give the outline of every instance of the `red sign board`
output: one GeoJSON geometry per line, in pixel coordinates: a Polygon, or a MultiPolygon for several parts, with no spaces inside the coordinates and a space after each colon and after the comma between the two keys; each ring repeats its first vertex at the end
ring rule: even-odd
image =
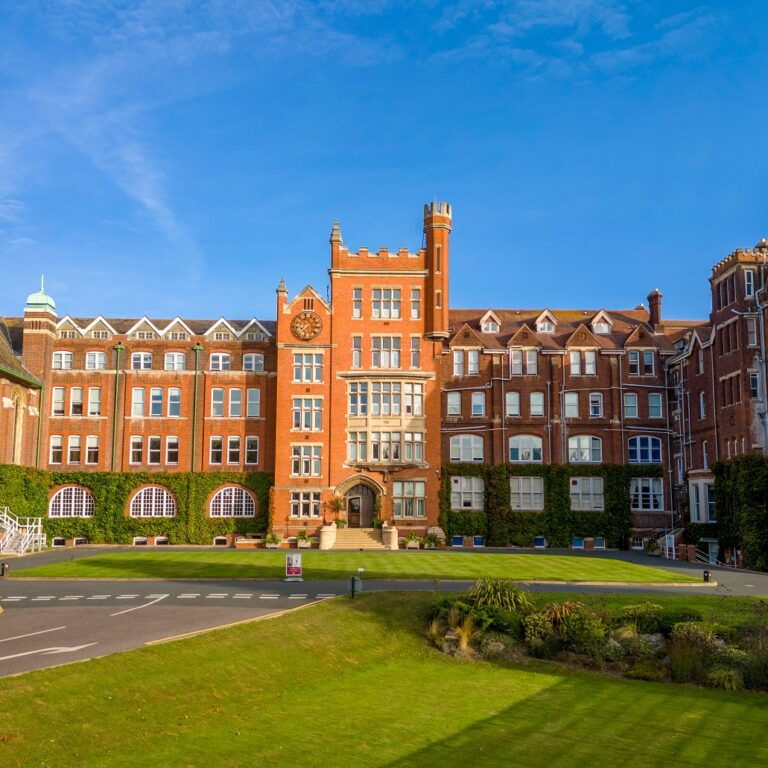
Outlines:
{"type": "Polygon", "coordinates": [[[302,555],[299,553],[286,553],[286,577],[302,577],[302,555]]]}

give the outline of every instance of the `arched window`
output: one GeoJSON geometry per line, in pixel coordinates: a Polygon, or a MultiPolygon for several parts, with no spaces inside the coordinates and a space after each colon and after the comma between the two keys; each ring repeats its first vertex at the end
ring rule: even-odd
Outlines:
{"type": "Polygon", "coordinates": [[[482,462],[484,459],[484,450],[482,437],[475,435],[456,435],[451,437],[450,442],[450,462],[482,462]]]}
{"type": "Polygon", "coordinates": [[[629,463],[638,464],[660,464],[662,460],[661,445],[661,441],[658,437],[644,436],[634,437],[629,439],[629,463]]]}
{"type": "Polygon", "coordinates": [[[602,442],[600,438],[593,437],[586,435],[581,435],[568,438],[568,460],[572,463],[600,463],[602,460],[602,442]]]}
{"type": "Polygon", "coordinates": [[[248,371],[264,371],[264,358],[262,354],[254,353],[248,353],[243,355],[243,370],[248,371]]]}
{"type": "Polygon", "coordinates": [[[172,494],[165,488],[158,486],[149,486],[139,490],[132,499],[130,505],[130,517],[172,517],[176,515],[176,501],[172,494]]]}
{"type": "Polygon", "coordinates": [[[230,486],[221,489],[212,497],[209,508],[210,517],[255,517],[255,501],[253,497],[249,492],[242,488],[237,486],[230,486]]]}
{"type": "Polygon", "coordinates": [[[67,486],[57,491],[50,499],[48,515],[52,518],[65,517],[93,517],[95,505],[93,496],[89,490],[78,486],[67,486]]]}
{"type": "Polygon", "coordinates": [[[542,447],[542,438],[537,436],[527,435],[516,435],[509,438],[509,461],[515,463],[541,463],[543,460],[542,447]]]}

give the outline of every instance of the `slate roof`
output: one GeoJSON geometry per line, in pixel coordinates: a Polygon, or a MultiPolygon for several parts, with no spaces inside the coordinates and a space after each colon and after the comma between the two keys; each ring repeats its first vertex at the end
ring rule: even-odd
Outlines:
{"type": "Polygon", "coordinates": [[[40,381],[26,370],[14,352],[10,330],[7,323],[4,319],[0,318],[0,375],[4,375],[9,377],[18,379],[25,383],[41,385],[40,381]]]}

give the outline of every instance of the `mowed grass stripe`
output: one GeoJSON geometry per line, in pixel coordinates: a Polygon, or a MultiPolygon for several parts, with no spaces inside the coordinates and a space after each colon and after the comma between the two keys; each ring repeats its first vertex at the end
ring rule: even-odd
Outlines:
{"type": "Polygon", "coordinates": [[[427,768],[437,765],[498,768],[516,765],[573,768],[589,765],[657,767],[713,765],[726,753],[729,766],[768,765],[768,744],[764,738],[768,712],[768,697],[760,694],[732,694],[696,688],[629,681],[537,662],[499,663],[458,661],[428,646],[423,636],[425,608],[435,595],[391,593],[340,599],[266,622],[240,626],[178,642],[0,681],[4,706],[0,714],[0,759],[4,766],[113,767],[214,765],[220,768],[257,764],[275,766],[340,768],[377,766],[427,768]]]}
{"type": "MultiPolygon", "coordinates": [[[[359,568],[364,568],[363,577],[367,579],[458,579],[507,578],[519,580],[596,581],[642,583],[667,583],[699,580],[692,576],[608,558],[536,554],[491,554],[448,552],[303,552],[304,579],[341,579],[357,573],[359,568]]],[[[157,552],[115,553],[65,561],[16,572],[15,576],[85,578],[283,578],[285,570],[285,551],[237,552],[176,552],[164,550],[157,552]]]]}

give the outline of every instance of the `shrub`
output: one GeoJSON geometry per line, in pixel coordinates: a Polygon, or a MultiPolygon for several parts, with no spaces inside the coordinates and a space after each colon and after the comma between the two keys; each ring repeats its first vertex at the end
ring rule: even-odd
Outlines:
{"type": "Polygon", "coordinates": [[[456,601],[456,598],[449,596],[443,596],[431,604],[428,613],[430,619],[440,616],[444,617],[456,601]]]}
{"type": "Polygon", "coordinates": [[[716,641],[713,632],[707,627],[700,624],[689,622],[680,622],[675,625],[671,634],[671,641],[674,643],[686,643],[699,648],[706,653],[714,651],[716,647],[716,641]]]}
{"type": "Polygon", "coordinates": [[[551,660],[562,651],[563,644],[561,639],[552,634],[546,637],[532,639],[528,644],[528,652],[533,657],[545,660],[551,660]]]}
{"type": "Polygon", "coordinates": [[[525,641],[530,644],[540,642],[548,639],[554,637],[554,629],[551,619],[543,613],[534,613],[525,617],[523,621],[525,641]]]}
{"type": "Polygon", "coordinates": [[[518,613],[501,608],[493,608],[493,621],[490,628],[495,631],[506,635],[515,640],[523,640],[524,634],[523,617],[518,613]]]}
{"type": "Polygon", "coordinates": [[[481,635],[475,628],[472,613],[465,616],[458,626],[454,627],[454,631],[458,639],[458,647],[460,651],[464,652],[468,651],[473,642],[481,635]]]}
{"type": "Polygon", "coordinates": [[[576,610],[565,616],[560,627],[562,637],[577,653],[584,653],[594,656],[598,656],[605,640],[606,632],[606,627],[601,617],[591,612],[584,610],[576,610]]]}
{"type": "Polygon", "coordinates": [[[500,579],[483,579],[478,582],[468,594],[468,600],[477,607],[492,606],[522,613],[528,612],[532,606],[525,592],[510,580],[500,579]]]}
{"type": "Polygon", "coordinates": [[[626,654],[639,657],[656,655],[653,647],[643,639],[634,624],[627,624],[614,628],[609,635],[622,646],[626,654]]]}
{"type": "Polygon", "coordinates": [[[751,689],[768,690],[768,646],[756,643],[747,649],[747,658],[742,669],[745,686],[751,689]]]}
{"type": "Polygon", "coordinates": [[[710,687],[722,689],[728,691],[738,691],[744,689],[744,681],[741,672],[735,669],[731,669],[719,667],[709,672],[706,681],[710,687]]]}
{"type": "Polygon", "coordinates": [[[486,658],[499,658],[505,655],[506,653],[513,644],[509,636],[501,633],[493,632],[488,632],[483,635],[479,643],[479,649],[481,654],[486,658]]]}
{"type": "Polygon", "coordinates": [[[622,613],[622,623],[628,620],[633,621],[641,634],[655,634],[659,633],[669,637],[676,623],[690,621],[702,621],[702,615],[698,610],[690,608],[682,609],[665,608],[658,604],[646,603],[644,604],[625,606],[622,613]]]}
{"type": "Polygon", "coordinates": [[[432,644],[439,648],[442,648],[443,642],[442,623],[438,618],[434,618],[428,623],[426,635],[432,644]]]}
{"type": "Polygon", "coordinates": [[[652,657],[639,659],[632,668],[625,672],[624,677],[631,679],[644,680],[654,682],[666,682],[668,673],[666,668],[659,659],[652,657]]]}
{"type": "Polygon", "coordinates": [[[732,646],[724,646],[726,647],[716,649],[714,661],[717,666],[741,670],[749,663],[749,654],[745,651],[739,648],[732,646]]]}
{"type": "Polygon", "coordinates": [[[575,611],[580,611],[585,609],[585,605],[577,601],[568,601],[561,603],[553,602],[546,605],[541,612],[550,618],[554,626],[558,626],[562,623],[564,619],[575,611]]]}
{"type": "Polygon", "coordinates": [[[609,637],[604,643],[600,651],[600,656],[607,661],[617,662],[624,658],[626,651],[625,647],[620,643],[611,637],[609,637]]]}
{"type": "Polygon", "coordinates": [[[671,642],[668,649],[670,664],[670,671],[672,678],[675,682],[705,682],[707,666],[707,651],[695,642],[683,641],[671,642]]]}

